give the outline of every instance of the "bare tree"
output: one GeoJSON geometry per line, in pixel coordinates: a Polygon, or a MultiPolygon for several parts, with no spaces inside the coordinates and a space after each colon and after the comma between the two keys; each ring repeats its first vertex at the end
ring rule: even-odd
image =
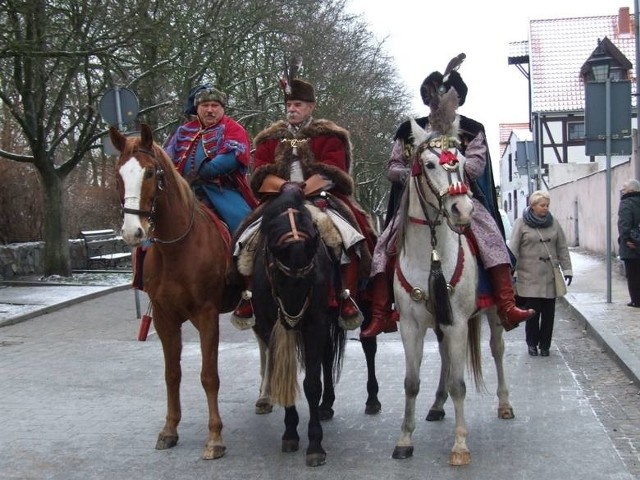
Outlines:
{"type": "Polygon", "coordinates": [[[10,85],[3,84],[0,98],[7,108],[29,153],[25,154],[1,150],[0,156],[13,161],[32,164],[39,176],[43,190],[44,218],[44,262],[46,275],[56,274],[69,275],[70,269],[64,188],[65,179],[93,146],[98,135],[99,117],[96,112],[96,101],[105,88],[104,66],[99,59],[109,58],[111,49],[126,40],[108,19],[115,17],[105,2],[93,1],[82,2],[33,0],[28,1],[8,0],[0,4],[0,71],[12,80],[10,85]]]}
{"type": "MultiPolygon", "coordinates": [[[[192,86],[209,81],[226,91],[232,98],[227,112],[242,122],[253,136],[273,120],[283,117],[282,98],[277,85],[285,57],[295,53],[305,56],[307,78],[316,85],[320,102],[318,114],[333,119],[352,131],[356,160],[354,169],[361,201],[374,212],[381,209],[387,186],[381,174],[393,131],[407,102],[390,62],[360,19],[345,14],[345,0],[128,0],[107,3],[100,0],[7,0],[0,2],[0,110],[3,140],[0,146],[0,158],[30,166],[37,173],[42,193],[42,220],[45,245],[45,274],[70,275],[68,241],[69,210],[64,198],[78,199],[77,193],[67,192],[71,181],[109,190],[113,175],[111,160],[102,154],[99,140],[106,133],[96,106],[107,89],[120,84],[137,92],[141,109],[137,120],[152,124],[160,136],[169,134],[182,119],[183,102],[192,86]]],[[[93,195],[109,202],[111,197],[95,190],[93,195]]]]}

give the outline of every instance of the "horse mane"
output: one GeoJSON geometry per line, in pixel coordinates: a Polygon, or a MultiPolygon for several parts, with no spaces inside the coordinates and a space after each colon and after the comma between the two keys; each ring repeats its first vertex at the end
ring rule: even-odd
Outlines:
{"type": "Polygon", "coordinates": [[[439,97],[431,106],[431,112],[429,116],[430,137],[442,135],[454,137],[457,137],[459,125],[459,118],[456,112],[458,105],[458,95],[454,89],[449,89],[446,93],[439,97]]]}
{"type": "Polygon", "coordinates": [[[180,195],[181,200],[185,202],[191,202],[194,197],[194,193],[189,184],[179,172],[165,150],[158,144],[154,142],[152,151],[153,151],[165,174],[165,179],[167,179],[168,184],[175,184],[176,188],[180,195]]]}

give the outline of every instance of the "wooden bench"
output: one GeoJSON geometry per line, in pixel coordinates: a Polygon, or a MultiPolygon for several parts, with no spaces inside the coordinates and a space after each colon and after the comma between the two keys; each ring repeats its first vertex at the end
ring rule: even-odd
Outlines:
{"type": "Polygon", "coordinates": [[[84,242],[87,259],[87,267],[91,269],[94,268],[104,268],[115,267],[120,261],[131,259],[131,251],[121,237],[117,235],[115,231],[111,229],[105,229],[103,230],[81,231],[80,234],[84,242]]]}

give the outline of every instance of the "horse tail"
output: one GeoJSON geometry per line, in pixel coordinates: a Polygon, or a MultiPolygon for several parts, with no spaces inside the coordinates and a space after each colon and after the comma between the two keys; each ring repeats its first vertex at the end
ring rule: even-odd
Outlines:
{"type": "Polygon", "coordinates": [[[342,369],[346,339],[346,332],[343,328],[339,326],[337,316],[334,316],[331,322],[329,333],[329,341],[328,348],[330,357],[332,361],[331,365],[332,369],[332,374],[334,385],[338,383],[339,381],[342,369]]]}
{"type": "Polygon", "coordinates": [[[269,379],[270,383],[269,388],[273,402],[286,407],[295,405],[296,398],[299,392],[299,387],[297,378],[299,354],[300,332],[295,329],[286,329],[281,321],[277,321],[272,331],[269,349],[269,379]]]}
{"type": "Polygon", "coordinates": [[[482,317],[480,314],[476,314],[468,320],[468,333],[467,337],[468,343],[468,361],[473,377],[477,392],[487,392],[482,373],[481,352],[481,333],[482,317]]]}
{"type": "Polygon", "coordinates": [[[439,325],[453,325],[453,316],[450,302],[448,286],[442,270],[440,260],[436,258],[432,258],[431,270],[429,277],[429,297],[433,304],[436,323],[439,325]]]}

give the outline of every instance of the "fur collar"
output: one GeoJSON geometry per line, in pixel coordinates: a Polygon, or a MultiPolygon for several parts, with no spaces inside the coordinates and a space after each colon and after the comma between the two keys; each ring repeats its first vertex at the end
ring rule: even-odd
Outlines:
{"type": "MultiPolygon", "coordinates": [[[[262,183],[268,174],[274,174],[288,181],[290,166],[295,159],[299,159],[304,179],[319,172],[334,182],[334,191],[349,195],[353,194],[354,187],[352,179],[348,173],[335,166],[316,161],[313,151],[309,142],[302,143],[297,147],[297,157],[294,158],[293,151],[287,142],[277,144],[274,154],[274,163],[262,166],[255,171],[251,178],[251,187],[256,195],[262,183]]],[[[347,165],[351,165],[351,145],[348,131],[330,120],[315,120],[295,133],[288,129],[287,123],[283,121],[276,122],[258,134],[255,138],[254,144],[257,148],[263,142],[286,139],[308,139],[320,137],[334,136],[339,138],[345,146],[347,165]]]]}

